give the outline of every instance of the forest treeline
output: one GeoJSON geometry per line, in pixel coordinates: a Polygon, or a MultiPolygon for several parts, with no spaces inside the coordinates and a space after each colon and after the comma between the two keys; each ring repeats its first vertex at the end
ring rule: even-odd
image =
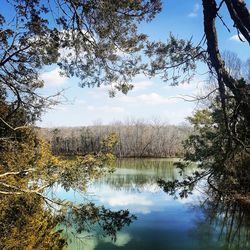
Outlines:
{"type": "Polygon", "coordinates": [[[117,134],[118,142],[114,149],[114,154],[118,157],[182,157],[184,154],[184,149],[182,143],[191,133],[191,128],[185,125],[178,125],[180,126],[162,124],[158,123],[153,125],[143,121],[133,121],[126,123],[117,123],[110,125],[99,125],[80,127],[45,128],[40,128],[40,134],[48,140],[51,145],[53,153],[56,155],[84,155],[88,153],[99,152],[102,146],[101,143],[104,138],[113,133],[117,134]]]}

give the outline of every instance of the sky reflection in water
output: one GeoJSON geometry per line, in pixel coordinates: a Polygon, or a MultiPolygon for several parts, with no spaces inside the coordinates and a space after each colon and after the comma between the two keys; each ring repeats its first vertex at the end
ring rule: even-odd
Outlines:
{"type": "MultiPolygon", "coordinates": [[[[181,178],[178,174],[178,170],[173,166],[173,162],[166,160],[124,160],[118,163],[118,167],[115,173],[111,174],[100,179],[89,185],[87,199],[104,206],[113,210],[127,209],[137,216],[137,220],[117,234],[117,239],[115,243],[110,238],[99,238],[95,237],[85,238],[82,242],[73,238],[69,244],[68,249],[104,250],[121,249],[157,249],[161,250],[166,249],[172,250],[187,249],[220,249],[218,239],[215,234],[208,234],[209,225],[206,224],[199,228],[199,233],[196,228],[200,221],[204,220],[204,215],[197,208],[201,199],[201,193],[195,190],[193,195],[185,199],[175,199],[165,193],[157,186],[156,181],[159,177],[168,180],[172,180],[176,178],[181,178]]],[[[57,189],[57,197],[79,202],[83,202],[81,195],[72,191],[66,192],[62,189],[57,189]]],[[[195,166],[187,170],[188,173],[194,172],[195,166]]]]}

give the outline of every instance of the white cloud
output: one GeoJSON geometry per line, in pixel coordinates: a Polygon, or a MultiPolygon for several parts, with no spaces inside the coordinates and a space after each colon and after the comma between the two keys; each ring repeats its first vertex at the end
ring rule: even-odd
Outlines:
{"type": "MultiPolygon", "coordinates": [[[[200,93],[200,92],[204,87],[204,80],[197,78],[195,78],[188,82],[181,83],[176,86],[172,86],[168,85],[163,87],[163,89],[171,93],[172,93],[173,97],[171,98],[176,99],[177,99],[181,97],[183,98],[185,96],[195,96],[200,93]]],[[[185,98],[188,99],[190,98],[185,98]]]]}
{"type": "Polygon", "coordinates": [[[125,96],[121,97],[121,100],[125,102],[136,103],[151,105],[155,105],[171,103],[177,103],[177,100],[171,97],[165,97],[153,92],[154,93],[147,94],[143,94],[135,96],[125,96]]]}
{"type": "Polygon", "coordinates": [[[149,104],[157,105],[158,104],[174,103],[177,101],[175,100],[174,100],[168,97],[164,97],[156,93],[152,93],[150,94],[144,94],[137,96],[137,99],[142,102],[149,104]]]}
{"type": "Polygon", "coordinates": [[[198,14],[199,8],[200,10],[200,5],[197,3],[196,3],[193,8],[192,13],[191,11],[188,15],[188,17],[196,17],[198,14]]]}
{"type": "Polygon", "coordinates": [[[246,41],[242,34],[237,35],[239,34],[237,34],[232,36],[229,38],[229,40],[239,42],[246,41]],[[240,35],[240,39],[239,37],[240,35]]]}
{"type": "Polygon", "coordinates": [[[123,113],[124,111],[124,109],[120,107],[104,106],[98,107],[90,105],[88,107],[87,105],[87,110],[95,112],[113,113],[123,113]]]}
{"type": "Polygon", "coordinates": [[[81,99],[76,99],[74,103],[76,105],[85,105],[86,103],[86,101],[81,99]]]}
{"type": "Polygon", "coordinates": [[[61,76],[59,72],[60,72],[60,69],[58,68],[56,68],[50,71],[46,72],[40,74],[40,78],[45,82],[45,86],[51,87],[58,86],[62,86],[67,80],[68,79],[64,76],[61,76]]]}
{"type": "Polygon", "coordinates": [[[56,106],[52,108],[55,110],[64,112],[68,111],[68,108],[64,105],[56,105],[56,106]]]}
{"type": "Polygon", "coordinates": [[[99,87],[95,87],[95,88],[88,91],[88,94],[92,97],[90,98],[99,99],[106,99],[108,97],[109,99],[109,91],[113,90],[112,89],[111,85],[102,85],[99,87]]]}
{"type": "Polygon", "coordinates": [[[151,81],[145,80],[143,81],[138,81],[133,83],[134,87],[133,90],[143,90],[153,85],[153,82],[151,81]]]}
{"type": "Polygon", "coordinates": [[[115,54],[120,57],[124,57],[128,55],[129,54],[125,52],[120,49],[117,49],[115,54]]]}
{"type": "MultiPolygon", "coordinates": [[[[184,122],[186,118],[187,117],[191,115],[194,109],[192,108],[194,107],[188,107],[184,108],[178,108],[173,111],[169,110],[168,110],[162,113],[166,117],[172,117],[174,121],[175,124],[177,124],[181,122],[184,122]]],[[[186,102],[182,100],[184,104],[186,102]]]]}
{"type": "Polygon", "coordinates": [[[197,89],[197,87],[198,87],[196,82],[192,83],[184,82],[186,83],[179,84],[178,86],[174,86],[180,89],[186,89],[184,90],[193,89],[197,89]]]}

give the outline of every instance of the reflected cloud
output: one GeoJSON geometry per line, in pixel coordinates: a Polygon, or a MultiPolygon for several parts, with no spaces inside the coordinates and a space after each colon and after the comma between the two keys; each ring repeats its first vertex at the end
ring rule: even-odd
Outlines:
{"type": "MultiPolygon", "coordinates": [[[[120,162],[121,166],[113,173],[93,182],[88,185],[87,191],[84,195],[89,200],[95,203],[109,207],[113,210],[127,209],[132,213],[139,215],[151,214],[152,212],[163,211],[166,207],[179,206],[183,203],[188,203],[192,201],[191,197],[185,200],[178,199],[176,200],[172,197],[164,193],[157,183],[157,179],[162,178],[169,180],[172,180],[178,177],[178,170],[173,166],[173,162],[148,160],[147,162],[139,161],[126,161],[120,162]]],[[[72,190],[66,193],[65,190],[59,188],[56,192],[59,196],[71,200],[73,199],[77,202],[82,202],[83,198],[72,190]]],[[[187,172],[191,172],[194,170],[195,166],[190,168],[187,172]]]]}
{"type": "Polygon", "coordinates": [[[104,240],[102,241],[106,242],[111,243],[116,246],[118,247],[122,247],[126,245],[131,241],[132,237],[131,238],[130,234],[121,232],[122,233],[118,233],[117,236],[117,237],[116,241],[113,241],[109,238],[104,238],[104,240]]]}
{"type": "Polygon", "coordinates": [[[67,247],[68,250],[76,250],[80,249],[89,250],[94,250],[100,244],[105,243],[109,243],[116,246],[117,247],[123,247],[129,243],[132,239],[132,237],[129,233],[123,232],[118,232],[117,235],[116,241],[111,240],[111,238],[107,237],[106,237],[99,239],[95,236],[88,235],[88,233],[83,233],[75,238],[70,239],[70,242],[67,247]]]}
{"type": "Polygon", "coordinates": [[[132,213],[143,214],[147,214],[151,213],[153,207],[154,209],[155,207],[155,202],[151,193],[145,192],[140,192],[136,193],[131,191],[131,192],[122,189],[120,190],[116,190],[106,185],[100,185],[97,187],[95,186],[89,187],[90,192],[92,193],[99,194],[96,197],[101,204],[105,204],[107,206],[112,207],[112,209],[127,209],[132,213]]]}
{"type": "Polygon", "coordinates": [[[123,196],[118,195],[114,197],[109,197],[111,198],[107,199],[108,204],[112,206],[119,206],[136,205],[151,205],[153,204],[152,201],[148,200],[147,198],[140,195],[134,194],[123,194],[123,196]]]}

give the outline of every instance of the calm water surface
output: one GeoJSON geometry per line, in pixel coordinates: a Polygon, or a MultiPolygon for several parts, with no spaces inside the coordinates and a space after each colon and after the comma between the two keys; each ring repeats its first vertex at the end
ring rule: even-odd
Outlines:
{"type": "MultiPolygon", "coordinates": [[[[105,250],[121,249],[122,250],[133,250],[137,249],[150,250],[169,250],[222,249],[228,249],[225,245],[223,238],[218,236],[221,229],[220,224],[214,224],[213,227],[205,220],[205,216],[201,209],[200,204],[202,200],[202,193],[197,190],[194,191],[194,194],[186,199],[175,198],[166,194],[160,189],[156,183],[157,179],[162,178],[166,180],[173,180],[180,177],[177,170],[173,165],[173,161],[159,159],[161,160],[123,160],[117,163],[117,168],[115,172],[96,181],[88,186],[87,199],[94,202],[99,205],[103,205],[114,210],[128,209],[131,213],[136,215],[137,219],[130,226],[126,227],[117,234],[117,239],[115,242],[108,238],[92,236],[88,237],[83,232],[78,238],[84,237],[82,241],[78,239],[73,238],[68,241],[68,249],[105,250]]],[[[57,196],[77,202],[82,202],[83,197],[76,193],[59,190],[57,196]]],[[[195,166],[188,168],[187,173],[191,173],[195,170],[195,166]]],[[[202,184],[197,188],[202,191],[202,184]]],[[[246,247],[240,249],[250,249],[246,247]]]]}

